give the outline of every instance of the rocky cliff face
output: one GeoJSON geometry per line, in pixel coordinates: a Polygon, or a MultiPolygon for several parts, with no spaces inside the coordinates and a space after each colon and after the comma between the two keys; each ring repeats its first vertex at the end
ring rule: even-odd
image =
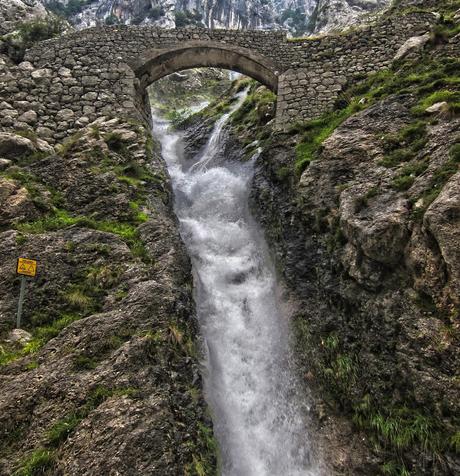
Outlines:
{"type": "MultiPolygon", "coordinates": [[[[422,55],[414,51],[403,61],[396,62],[391,70],[346,90],[335,111],[318,120],[294,126],[285,134],[271,130],[273,115],[269,93],[254,85],[245,105],[235,114],[225,155],[241,161],[261,148],[251,199],[291,293],[291,305],[297,309],[295,321],[298,354],[307,386],[315,388],[319,399],[313,409],[318,421],[318,438],[324,438],[324,451],[332,474],[371,474],[456,475],[460,470],[458,427],[460,408],[458,402],[459,326],[460,172],[458,88],[454,83],[458,64],[458,26],[449,20],[425,47],[422,55]]],[[[186,135],[192,152],[202,146],[210,118],[218,114],[218,108],[204,113],[205,121],[192,120],[186,135]]]]}
{"type": "MultiPolygon", "coordinates": [[[[455,475],[460,469],[456,442],[460,410],[456,396],[459,362],[458,346],[460,225],[459,120],[457,115],[438,109],[435,117],[413,115],[421,101],[407,92],[401,95],[391,95],[348,119],[331,134],[298,180],[293,172],[296,156],[292,149],[300,141],[283,134],[272,141],[260,158],[253,196],[255,209],[263,223],[298,306],[297,326],[299,355],[303,355],[307,382],[319,385],[330,407],[351,418],[356,430],[364,430],[375,454],[363,465],[354,461],[353,450],[349,454],[350,474],[396,474],[403,469],[414,475],[455,475]]],[[[306,128],[305,138],[315,138],[306,128]]],[[[319,416],[327,427],[328,417],[319,416]]]]}
{"type": "Polygon", "coordinates": [[[203,26],[211,28],[250,29],[285,29],[295,36],[299,36],[314,32],[343,28],[357,22],[363,15],[380,9],[388,5],[389,0],[253,0],[249,1],[237,0],[205,0],[201,1],[181,0],[78,0],[71,2],[60,0],[42,0],[47,7],[70,18],[71,22],[80,29],[100,23],[154,24],[170,28],[176,26],[203,26]]]}
{"type": "Polygon", "coordinates": [[[38,18],[45,18],[48,14],[47,10],[39,0],[3,0],[0,4],[0,35],[3,35],[15,29],[16,25],[20,22],[26,21],[38,18]]]}
{"type": "MultiPolygon", "coordinates": [[[[114,119],[100,118],[60,145],[52,146],[34,134],[7,128],[0,134],[0,255],[0,447],[0,474],[158,474],[197,474],[200,469],[211,472],[216,463],[209,421],[202,396],[198,366],[199,344],[196,334],[190,267],[171,208],[169,183],[163,162],[143,126],[114,119]],[[21,330],[13,331],[18,287],[15,265],[18,255],[38,259],[38,276],[28,283],[21,330]]],[[[9,66],[2,64],[3,75],[9,66]]]]}
{"type": "Polygon", "coordinates": [[[312,21],[313,31],[316,32],[339,31],[344,29],[352,25],[369,21],[370,15],[383,9],[391,3],[391,0],[318,0],[312,21]]]}

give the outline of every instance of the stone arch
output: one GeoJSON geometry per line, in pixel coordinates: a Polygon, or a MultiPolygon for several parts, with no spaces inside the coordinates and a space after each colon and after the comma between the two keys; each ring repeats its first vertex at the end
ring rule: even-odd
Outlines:
{"type": "Polygon", "coordinates": [[[143,90],[153,82],[169,74],[183,70],[198,67],[216,67],[236,71],[251,77],[263,84],[277,94],[279,70],[273,62],[249,49],[211,41],[188,41],[168,48],[150,50],[141,55],[135,62],[130,65],[140,82],[140,89],[143,90]]]}

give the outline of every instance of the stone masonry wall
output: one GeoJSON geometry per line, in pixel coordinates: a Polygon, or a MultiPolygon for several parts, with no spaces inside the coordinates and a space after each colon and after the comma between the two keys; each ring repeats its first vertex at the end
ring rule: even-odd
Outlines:
{"type": "Polygon", "coordinates": [[[431,13],[412,13],[403,16],[386,18],[371,26],[339,35],[291,41],[282,32],[190,29],[164,30],[150,27],[120,26],[89,29],[40,43],[26,53],[26,61],[13,68],[0,65],[0,128],[34,130],[51,142],[59,141],[100,116],[121,116],[143,120],[145,113],[142,87],[133,69],[147,53],[160,53],[168,48],[180,47],[191,41],[208,41],[226,48],[240,48],[242,52],[249,50],[267,61],[278,79],[278,98],[277,121],[283,126],[294,120],[307,120],[318,116],[332,106],[344,85],[360,77],[388,66],[397,50],[409,37],[426,32],[437,19],[431,13]]]}

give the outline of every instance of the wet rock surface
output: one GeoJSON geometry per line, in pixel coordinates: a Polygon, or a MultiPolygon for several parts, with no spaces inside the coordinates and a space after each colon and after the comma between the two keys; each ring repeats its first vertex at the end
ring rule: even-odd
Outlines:
{"type": "MultiPolygon", "coordinates": [[[[459,202],[458,195],[459,175],[454,173],[434,200],[421,211],[423,196],[436,172],[452,160],[449,150],[458,140],[459,119],[444,119],[428,127],[426,144],[416,160],[430,157],[426,172],[416,177],[412,186],[405,192],[394,189],[394,181],[401,169],[384,167],[384,137],[396,133],[408,124],[413,100],[409,95],[388,98],[349,118],[325,141],[319,159],[312,162],[297,182],[294,174],[280,174],[280,170],[292,167],[295,161],[292,138],[285,134],[279,135],[260,157],[252,195],[253,207],[264,227],[281,271],[292,291],[297,307],[298,349],[300,358],[304,357],[308,384],[320,383],[322,397],[328,401],[328,392],[333,398],[334,404],[326,404],[325,413],[313,408],[319,419],[320,434],[326,437],[324,448],[333,470],[341,474],[380,474],[385,452],[365,452],[374,445],[355,428],[349,435],[351,449],[345,458],[339,444],[348,426],[332,408],[340,409],[340,414],[353,416],[353,421],[368,414],[403,411],[426,412],[445,425],[445,433],[454,431],[459,410],[456,394],[459,363],[457,322],[459,306],[458,298],[459,202]],[[346,366],[341,371],[335,367],[337,362],[346,366]]],[[[413,474],[428,475],[435,471],[448,475],[456,474],[459,459],[447,448],[440,460],[420,459],[416,452],[407,456],[413,474]]]]}

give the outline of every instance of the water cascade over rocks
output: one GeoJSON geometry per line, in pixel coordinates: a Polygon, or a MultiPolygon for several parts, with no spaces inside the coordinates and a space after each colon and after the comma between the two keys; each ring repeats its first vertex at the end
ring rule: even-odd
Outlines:
{"type": "Polygon", "coordinates": [[[321,473],[312,457],[306,421],[305,397],[301,399],[294,371],[291,367],[288,321],[284,316],[274,268],[262,233],[249,211],[248,199],[255,161],[237,162],[226,160],[220,152],[225,135],[223,129],[230,116],[243,102],[246,92],[241,92],[230,111],[218,120],[203,151],[192,160],[183,159],[181,133],[169,131],[169,123],[158,117],[153,118],[155,136],[161,139],[163,157],[167,163],[172,180],[175,197],[175,210],[180,222],[181,233],[192,260],[196,290],[195,296],[200,327],[205,347],[204,375],[206,396],[212,410],[215,433],[220,446],[223,476],[317,476],[321,473]]]}

